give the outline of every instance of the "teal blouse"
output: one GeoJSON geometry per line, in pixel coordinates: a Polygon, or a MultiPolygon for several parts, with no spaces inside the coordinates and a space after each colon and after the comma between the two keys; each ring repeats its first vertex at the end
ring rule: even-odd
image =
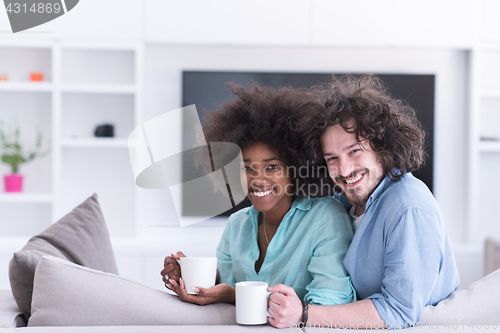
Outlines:
{"type": "Polygon", "coordinates": [[[294,288],[299,298],[313,304],[326,305],[349,303],[356,300],[356,294],[350,279],[343,265],[343,260],[353,237],[351,221],[344,208],[337,200],[330,198],[310,199],[306,197],[299,197],[293,203],[290,209],[285,215],[268,247],[267,252],[259,273],[255,272],[255,265],[260,253],[257,242],[258,232],[258,213],[253,206],[240,210],[230,216],[217,250],[218,266],[221,283],[226,283],[232,286],[241,281],[266,281],[270,286],[280,283],[294,288]]]}

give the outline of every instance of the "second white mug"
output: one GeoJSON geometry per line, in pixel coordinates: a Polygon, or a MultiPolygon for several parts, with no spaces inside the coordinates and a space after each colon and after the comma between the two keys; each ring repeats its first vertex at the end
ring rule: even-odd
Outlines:
{"type": "Polygon", "coordinates": [[[268,305],[268,298],[271,293],[267,291],[268,287],[268,283],[264,282],[250,281],[245,281],[243,282],[239,282],[235,284],[236,292],[235,300],[236,306],[236,319],[237,323],[245,325],[258,325],[267,323],[268,311],[267,313],[268,305]]]}

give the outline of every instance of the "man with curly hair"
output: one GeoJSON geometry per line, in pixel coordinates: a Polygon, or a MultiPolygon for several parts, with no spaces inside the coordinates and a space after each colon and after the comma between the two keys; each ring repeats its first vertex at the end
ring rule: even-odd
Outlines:
{"type": "MultiPolygon", "coordinates": [[[[292,307],[292,302],[281,305],[279,318],[274,318],[279,327],[288,327],[292,324],[308,321],[307,326],[314,324],[339,328],[403,328],[412,326],[419,321],[425,306],[434,305],[444,299],[459,286],[459,277],[444,220],[434,197],[425,184],[413,176],[411,172],[418,169],[424,161],[424,132],[415,116],[415,110],[401,101],[392,99],[378,78],[369,74],[360,78],[351,76],[336,78],[329,88],[312,88],[311,98],[302,104],[319,103],[323,108],[305,108],[291,120],[306,138],[305,149],[314,153],[316,160],[324,159],[331,177],[342,194],[340,198],[352,216],[355,235],[344,260],[344,264],[353,282],[359,301],[350,304],[326,306],[305,305],[301,315],[299,306],[292,307]]],[[[286,285],[273,288],[275,292],[287,291],[286,285]]]]}

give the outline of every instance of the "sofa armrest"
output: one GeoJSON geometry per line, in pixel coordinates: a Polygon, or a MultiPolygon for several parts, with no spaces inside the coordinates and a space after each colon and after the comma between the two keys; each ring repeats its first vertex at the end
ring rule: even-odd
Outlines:
{"type": "Polygon", "coordinates": [[[0,328],[25,327],[27,326],[23,315],[16,303],[11,291],[9,290],[0,290],[0,328]]]}
{"type": "Polygon", "coordinates": [[[488,238],[485,242],[485,270],[484,274],[485,276],[500,268],[500,239],[488,238]]]}

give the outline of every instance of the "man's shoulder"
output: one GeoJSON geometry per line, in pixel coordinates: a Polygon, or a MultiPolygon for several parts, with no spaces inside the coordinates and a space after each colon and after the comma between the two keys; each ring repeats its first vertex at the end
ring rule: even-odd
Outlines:
{"type": "Polygon", "coordinates": [[[441,239],[446,236],[445,223],[439,207],[435,199],[430,191],[424,183],[414,177],[410,173],[409,177],[405,176],[399,180],[391,182],[387,188],[377,198],[370,207],[365,212],[363,219],[367,219],[366,224],[382,232],[388,238],[396,229],[415,230],[420,230],[419,235],[414,234],[410,237],[427,237],[441,239]]]}
{"type": "Polygon", "coordinates": [[[436,206],[436,201],[433,195],[425,184],[410,173],[406,173],[400,180],[393,181],[388,178],[385,179],[381,185],[385,186],[384,190],[378,198],[377,203],[381,205],[392,203],[397,203],[401,206],[425,207],[430,206],[436,206]]]}
{"type": "Polygon", "coordinates": [[[440,220],[442,219],[441,211],[433,195],[424,183],[420,180],[416,178],[410,173],[403,176],[399,181],[392,181],[386,177],[381,185],[385,187],[372,204],[371,210],[374,214],[375,219],[380,218],[381,213],[384,217],[384,221],[397,223],[401,217],[409,212],[413,214],[424,214],[429,217],[440,220]]]}

